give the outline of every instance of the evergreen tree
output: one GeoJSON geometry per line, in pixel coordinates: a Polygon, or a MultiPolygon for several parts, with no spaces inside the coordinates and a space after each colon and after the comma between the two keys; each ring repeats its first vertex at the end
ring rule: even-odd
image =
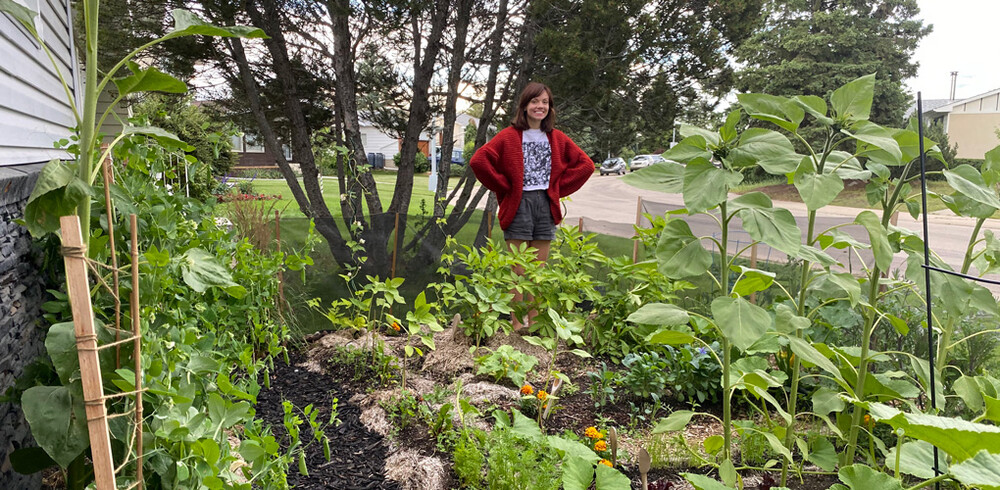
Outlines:
{"type": "Polygon", "coordinates": [[[911,99],[902,82],[915,75],[918,67],[912,56],[920,40],[930,32],[931,28],[915,17],[919,12],[916,0],[768,0],[766,26],[752,36],[736,50],[737,60],[746,65],[738,74],[737,88],[742,91],[788,96],[803,94],[825,97],[836,88],[860,76],[877,73],[871,120],[880,124],[898,127],[903,124],[903,115],[911,99]]]}

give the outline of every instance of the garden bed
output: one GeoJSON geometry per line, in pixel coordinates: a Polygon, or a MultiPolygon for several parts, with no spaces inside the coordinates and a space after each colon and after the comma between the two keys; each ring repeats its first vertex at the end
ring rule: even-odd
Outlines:
{"type": "MultiPolygon", "coordinates": [[[[386,357],[402,358],[404,337],[360,335],[354,331],[320,332],[309,336],[304,350],[292,356],[292,364],[277,366],[269,389],[260,392],[258,414],[282,435],[282,400],[288,399],[300,408],[310,404],[320,409],[319,419],[329,418],[329,408],[335,396],[339,401],[340,426],[326,428],[331,441],[331,458],[328,463],[319,444],[307,448],[309,477],[290,471],[289,482],[299,488],[365,488],[448,489],[461,487],[452,467],[452,454],[430,433],[428,425],[418,420],[399,430],[394,415],[387,413],[400,395],[398,378],[383,384],[377,381],[382,373],[372,365],[359,365],[354,357],[381,340],[386,357]]],[[[568,375],[574,386],[544,425],[546,434],[584,434],[585,428],[597,426],[606,431],[612,425],[619,431],[620,458],[617,468],[631,480],[633,488],[641,488],[636,453],[645,446],[658,458],[664,458],[663,449],[648,447],[655,418],[689,406],[681,403],[665,407],[650,420],[636,420],[627,396],[596,409],[589,393],[590,383],[587,373],[598,369],[600,360],[582,359],[567,353],[556,357],[556,368],[568,375]]],[[[495,383],[489,376],[475,374],[475,356],[469,353],[470,340],[452,327],[435,335],[436,350],[408,365],[407,388],[434,413],[448,400],[454,401],[454,391],[459,382],[463,386],[461,395],[485,414],[493,410],[525,410],[520,394],[509,385],[495,383]]],[[[692,488],[679,473],[706,471],[671,458],[668,465],[663,460],[647,474],[652,489],[677,489],[692,488]]],[[[700,447],[705,438],[721,433],[721,424],[705,416],[691,423],[682,435],[692,447],[700,447]]],[[[493,349],[505,343],[544,359],[544,351],[524,341],[523,337],[497,334],[480,349],[493,349]]],[[[790,488],[824,489],[836,481],[836,476],[806,476],[805,482],[790,481],[790,488]]],[[[745,488],[768,489],[778,477],[756,473],[743,475],[745,488]]],[[[489,431],[493,425],[488,414],[470,424],[489,431]]],[[[456,413],[452,424],[459,428],[461,421],[456,413]]],[[[708,407],[708,412],[718,412],[718,407],[708,407]]]]}

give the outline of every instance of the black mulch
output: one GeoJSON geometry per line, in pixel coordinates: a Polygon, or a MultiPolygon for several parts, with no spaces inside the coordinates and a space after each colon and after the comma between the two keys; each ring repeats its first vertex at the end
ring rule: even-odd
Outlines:
{"type": "MultiPolygon", "coordinates": [[[[373,489],[398,489],[398,483],[385,479],[384,473],[387,448],[382,436],[367,429],[360,421],[360,408],[348,402],[354,391],[329,375],[311,372],[294,365],[302,360],[301,354],[295,353],[291,357],[291,365],[277,364],[271,378],[271,387],[260,392],[258,396],[257,415],[271,425],[283,447],[287,447],[286,433],[283,424],[282,400],[290,400],[299,410],[310,404],[321,411],[317,420],[328,421],[333,398],[339,398],[338,416],[342,423],[337,427],[327,427],[326,434],[330,440],[331,458],[329,462],[324,458],[322,444],[314,443],[306,449],[309,476],[299,475],[297,462],[289,468],[288,483],[295,488],[308,489],[327,489],[332,488],[348,490],[373,489]]],[[[311,440],[312,432],[305,422],[300,428],[300,439],[304,442],[311,440]]]]}

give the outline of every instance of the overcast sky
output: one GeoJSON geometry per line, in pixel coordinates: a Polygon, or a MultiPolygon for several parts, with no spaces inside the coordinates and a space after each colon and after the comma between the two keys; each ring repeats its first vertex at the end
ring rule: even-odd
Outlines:
{"type": "Polygon", "coordinates": [[[915,54],[915,60],[920,63],[917,76],[908,80],[907,84],[915,98],[917,90],[921,92],[924,99],[945,99],[949,97],[951,71],[958,71],[956,98],[963,99],[1000,87],[1000,64],[995,54],[1000,33],[1000,0],[917,0],[921,11],[919,17],[933,26],[933,31],[921,41],[915,54]]]}

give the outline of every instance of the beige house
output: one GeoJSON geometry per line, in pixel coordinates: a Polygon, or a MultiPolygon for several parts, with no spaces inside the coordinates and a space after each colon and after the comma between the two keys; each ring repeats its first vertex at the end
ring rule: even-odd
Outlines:
{"type": "Polygon", "coordinates": [[[923,110],[927,122],[942,122],[951,144],[957,144],[957,158],[968,159],[983,159],[985,153],[1000,144],[1000,139],[996,132],[1000,125],[1000,88],[965,99],[951,101],[923,110]]]}

